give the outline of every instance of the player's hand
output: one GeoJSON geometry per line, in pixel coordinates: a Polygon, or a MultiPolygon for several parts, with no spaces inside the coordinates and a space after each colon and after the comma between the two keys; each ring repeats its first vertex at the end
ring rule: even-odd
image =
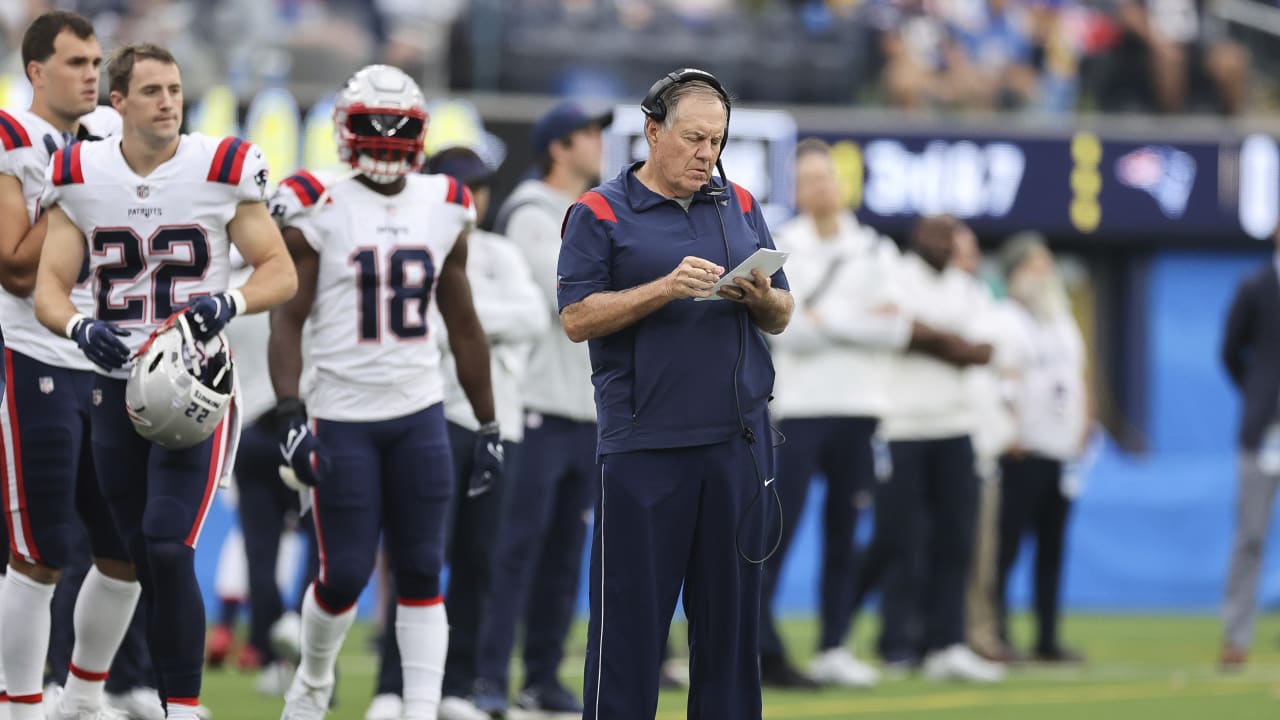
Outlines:
{"type": "Polygon", "coordinates": [[[122,329],[110,322],[81,317],[74,324],[69,334],[75,341],[81,350],[94,364],[107,371],[115,370],[124,366],[131,354],[128,348],[119,338],[131,335],[130,331],[122,329]]]}
{"type": "Polygon", "coordinates": [[[292,489],[302,492],[319,484],[322,474],[323,455],[319,441],[309,429],[304,406],[298,398],[286,398],[280,402],[275,411],[277,431],[280,435],[279,448],[284,464],[277,469],[282,481],[292,489]]]}
{"type": "Polygon", "coordinates": [[[239,311],[238,304],[233,292],[225,292],[215,295],[198,297],[190,302],[184,312],[194,339],[200,342],[206,342],[216,336],[239,311]]]}
{"type": "Polygon", "coordinates": [[[473,458],[472,471],[470,476],[467,497],[472,498],[480,496],[490,491],[496,483],[500,482],[504,473],[504,448],[501,441],[498,423],[490,422],[481,426],[477,432],[473,458]]]}
{"type": "Polygon", "coordinates": [[[749,306],[763,301],[771,289],[771,278],[763,274],[761,270],[754,268],[750,279],[740,277],[734,278],[732,286],[723,286],[716,295],[724,299],[745,304],[749,306]]]}
{"type": "Polygon", "coordinates": [[[667,295],[674,300],[690,298],[705,298],[711,296],[713,287],[724,272],[724,268],[709,261],[695,256],[687,256],[681,262],[665,279],[667,295]]]}

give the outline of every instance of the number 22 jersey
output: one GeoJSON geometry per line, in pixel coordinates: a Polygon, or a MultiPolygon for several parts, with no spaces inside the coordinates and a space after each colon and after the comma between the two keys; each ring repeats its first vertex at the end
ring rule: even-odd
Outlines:
{"type": "MultiPolygon", "coordinates": [[[[197,134],[182,135],[174,156],[143,177],[136,175],[126,162],[118,139],[78,143],[53,155],[46,173],[46,184],[42,204],[48,209],[57,204],[84,234],[89,258],[95,317],[132,331],[123,341],[135,353],[153,331],[194,297],[228,290],[230,240],[226,229],[241,202],[264,200],[268,179],[268,166],[259,148],[236,138],[215,138],[197,134]]],[[[128,377],[126,368],[109,373],[115,377],[128,377]]]]}
{"type": "Polygon", "coordinates": [[[440,355],[427,319],[439,274],[460,233],[474,225],[476,216],[469,189],[446,175],[407,175],[405,187],[395,195],[378,194],[354,178],[302,171],[282,181],[272,200],[272,210],[283,226],[297,228],[320,257],[317,284],[307,327],[306,362],[316,373],[306,398],[310,415],[330,421],[367,422],[402,417],[443,401],[440,355]]]}

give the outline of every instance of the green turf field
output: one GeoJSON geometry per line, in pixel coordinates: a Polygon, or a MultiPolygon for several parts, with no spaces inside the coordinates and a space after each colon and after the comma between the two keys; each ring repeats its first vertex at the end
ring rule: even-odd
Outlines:
{"type": "MultiPolygon", "coordinates": [[[[1260,625],[1258,642],[1248,670],[1236,675],[1220,675],[1213,666],[1220,638],[1218,621],[1211,617],[1152,617],[1075,615],[1066,622],[1065,638],[1089,656],[1089,665],[1076,669],[1029,667],[1014,670],[1007,684],[991,687],[934,684],[915,677],[887,681],[873,691],[765,692],[763,715],[771,720],[861,718],[964,720],[1261,720],[1280,717],[1280,618],[1268,618],[1260,625]]],[[[256,695],[252,676],[222,670],[207,672],[202,700],[214,711],[215,720],[261,720],[278,718],[282,700],[256,695]]],[[[368,628],[356,627],[342,656],[338,707],[328,716],[336,720],[360,720],[372,690],[375,663],[368,651],[368,628]]],[[[809,653],[816,629],[811,622],[795,621],[784,629],[796,654],[809,653]]],[[[580,625],[562,675],[566,681],[581,683],[583,630],[580,625]]],[[[663,695],[657,717],[661,720],[684,718],[685,696],[680,692],[663,695]]],[[[856,642],[863,657],[873,631],[869,623],[856,642]]],[[[1014,631],[1029,630],[1023,622],[1014,631]]],[[[674,636],[683,639],[683,627],[674,636]]]]}

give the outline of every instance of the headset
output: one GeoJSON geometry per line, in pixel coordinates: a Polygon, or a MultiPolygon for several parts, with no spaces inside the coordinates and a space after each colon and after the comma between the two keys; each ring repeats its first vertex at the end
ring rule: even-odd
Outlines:
{"type": "Polygon", "coordinates": [[[706,83],[719,94],[724,103],[726,111],[726,123],[715,165],[720,175],[720,182],[717,186],[709,180],[699,191],[714,198],[727,192],[730,186],[721,161],[721,155],[728,139],[728,128],[732,105],[732,98],[715,76],[708,72],[697,68],[684,68],[669,73],[654,83],[641,103],[640,107],[645,116],[661,123],[666,119],[669,110],[662,96],[673,87],[687,82],[700,81],[706,83]]]}
{"type": "MultiPolygon", "coordinates": [[[[733,382],[734,398],[743,438],[748,444],[756,476],[756,493],[739,518],[735,535],[735,546],[741,558],[752,565],[761,565],[769,560],[780,546],[783,533],[781,525],[782,508],[775,481],[764,480],[754,448],[758,438],[746,422],[742,409],[739,388],[739,375],[745,353],[749,319],[744,309],[739,314],[739,352],[733,368],[733,382]],[[771,548],[762,558],[751,558],[742,548],[742,534],[745,520],[750,511],[761,499],[761,495],[767,487],[772,490],[780,521],[778,535],[771,548]]],[[[731,186],[724,171],[721,156],[728,139],[728,123],[732,105],[732,98],[715,76],[708,72],[697,68],[684,68],[667,74],[653,84],[640,106],[645,116],[657,122],[663,122],[670,111],[662,97],[673,87],[683,83],[698,81],[704,82],[717,92],[726,106],[726,124],[715,166],[720,176],[719,184],[713,184],[710,179],[699,191],[712,198],[722,233],[726,262],[732,263],[731,249],[723,216],[717,198],[727,192],[731,186]]],[[[771,427],[770,431],[779,437],[779,443],[771,443],[770,450],[785,441],[780,432],[771,427]]]]}

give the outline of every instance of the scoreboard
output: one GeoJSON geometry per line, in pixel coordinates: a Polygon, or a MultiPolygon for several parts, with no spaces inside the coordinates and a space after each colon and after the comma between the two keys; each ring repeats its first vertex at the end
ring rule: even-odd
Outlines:
{"type": "Polygon", "coordinates": [[[1008,135],[813,133],[832,144],[847,201],[863,222],[889,232],[902,232],[921,214],[950,213],[965,220],[980,233],[1003,234],[1033,228],[1054,236],[1103,237],[1125,236],[1173,241],[1237,238],[1269,239],[1280,220],[1280,150],[1272,135],[1254,134],[1211,140],[1181,141],[1110,139],[1086,130],[1055,137],[1021,137],[1008,135]]]}

